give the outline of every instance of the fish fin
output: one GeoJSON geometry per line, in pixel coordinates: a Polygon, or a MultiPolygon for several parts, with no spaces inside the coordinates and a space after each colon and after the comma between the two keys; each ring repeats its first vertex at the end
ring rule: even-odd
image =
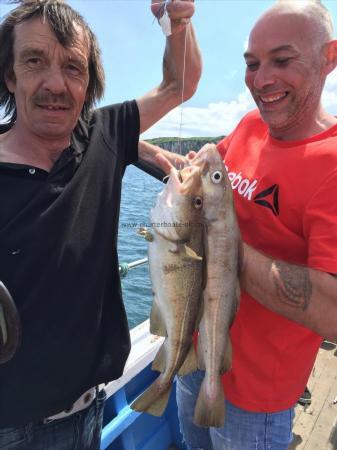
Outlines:
{"type": "Polygon", "coordinates": [[[193,249],[189,247],[185,244],[177,243],[171,243],[170,247],[169,248],[169,252],[174,253],[181,253],[181,256],[183,259],[192,260],[202,261],[203,258],[196,253],[193,249]]]}
{"type": "Polygon", "coordinates": [[[202,261],[203,258],[200,256],[192,249],[185,244],[184,244],[182,248],[183,248],[183,255],[182,255],[184,259],[190,259],[200,261],[202,261]]]}
{"type": "Polygon", "coordinates": [[[182,365],[181,366],[178,372],[178,375],[183,376],[193,372],[197,370],[197,360],[194,347],[193,342],[192,342],[189,350],[182,365]]]}
{"type": "Polygon", "coordinates": [[[154,235],[144,227],[142,227],[138,229],[137,234],[145,238],[146,241],[152,242],[154,238],[154,235]]]}
{"type": "Polygon", "coordinates": [[[226,347],[225,348],[223,365],[221,369],[221,374],[223,374],[230,370],[232,366],[232,346],[230,337],[228,336],[226,343],[226,347]]]}
{"type": "Polygon", "coordinates": [[[164,342],[158,351],[152,363],[152,369],[160,372],[164,372],[166,368],[166,357],[165,342],[164,342]]]}
{"type": "Polygon", "coordinates": [[[167,332],[165,324],[163,320],[161,312],[157,304],[154,299],[152,305],[150,317],[150,333],[159,336],[167,337],[167,332]]]}
{"type": "Polygon", "coordinates": [[[164,388],[160,383],[160,376],[151,386],[133,402],[130,406],[133,410],[141,412],[146,412],[152,415],[157,416],[161,416],[164,412],[168,402],[172,387],[172,384],[164,388]]]}
{"type": "Polygon", "coordinates": [[[204,427],[214,427],[218,428],[223,427],[225,418],[225,405],[223,388],[220,377],[217,377],[216,382],[212,390],[207,382],[206,378],[203,380],[196,403],[193,422],[197,425],[204,427]]]}
{"type": "Polygon", "coordinates": [[[140,227],[139,229],[138,227],[137,233],[138,235],[143,236],[147,233],[147,228],[145,227],[140,227]]]}

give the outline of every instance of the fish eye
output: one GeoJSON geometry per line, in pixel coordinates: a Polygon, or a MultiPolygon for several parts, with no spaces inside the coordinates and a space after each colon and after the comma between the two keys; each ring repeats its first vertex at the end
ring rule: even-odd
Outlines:
{"type": "Polygon", "coordinates": [[[202,207],[203,203],[202,197],[201,197],[198,196],[194,198],[194,207],[198,209],[200,209],[202,207]]]}
{"type": "Polygon", "coordinates": [[[211,178],[212,182],[216,184],[220,183],[223,177],[223,175],[221,171],[216,171],[211,174],[211,178]]]}

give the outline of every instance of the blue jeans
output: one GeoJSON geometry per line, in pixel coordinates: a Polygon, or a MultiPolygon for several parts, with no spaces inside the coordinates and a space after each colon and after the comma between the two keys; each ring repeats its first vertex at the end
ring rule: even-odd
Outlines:
{"type": "Polygon", "coordinates": [[[96,398],[91,405],[87,408],[62,419],[55,420],[45,424],[42,421],[38,423],[30,423],[25,426],[16,428],[0,428],[0,449],[5,450],[99,450],[102,426],[104,405],[106,394],[104,390],[98,393],[96,398]]]}
{"type": "Polygon", "coordinates": [[[225,424],[223,428],[205,428],[197,426],[193,424],[194,409],[200,386],[204,376],[204,372],[198,371],[183,377],[179,377],[177,381],[177,394],[178,412],[181,431],[188,450],[286,450],[292,441],[292,425],[294,414],[293,408],[274,413],[257,413],[246,411],[236,407],[226,400],[226,411],[225,424]]]}

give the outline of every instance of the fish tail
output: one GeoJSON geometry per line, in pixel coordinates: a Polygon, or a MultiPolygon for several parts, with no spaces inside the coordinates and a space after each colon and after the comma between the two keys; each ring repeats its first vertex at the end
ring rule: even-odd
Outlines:
{"type": "Polygon", "coordinates": [[[152,415],[156,416],[160,416],[163,414],[168,402],[172,387],[171,382],[168,386],[165,382],[165,385],[161,383],[160,376],[154,383],[130,405],[133,410],[141,412],[146,412],[152,415]]]}
{"type": "Polygon", "coordinates": [[[166,359],[167,359],[165,346],[165,342],[164,342],[157,353],[156,356],[153,361],[152,366],[152,370],[155,370],[163,373],[166,369],[166,359]]]}
{"type": "Polygon", "coordinates": [[[223,388],[220,377],[217,377],[216,383],[212,384],[205,378],[201,386],[195,409],[193,422],[197,425],[204,427],[213,427],[220,428],[224,426],[225,412],[225,405],[223,388]]]}
{"type": "Polygon", "coordinates": [[[191,343],[191,345],[185,358],[178,372],[179,375],[183,376],[193,372],[197,370],[197,368],[198,368],[196,355],[193,343],[191,343]]]}

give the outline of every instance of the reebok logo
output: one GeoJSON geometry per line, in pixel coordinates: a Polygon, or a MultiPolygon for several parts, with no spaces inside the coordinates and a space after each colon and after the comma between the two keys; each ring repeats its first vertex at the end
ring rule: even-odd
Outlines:
{"type": "Polygon", "coordinates": [[[250,181],[249,179],[245,178],[243,178],[241,172],[237,173],[228,171],[228,167],[226,165],[226,169],[228,173],[228,177],[231,183],[232,188],[233,190],[237,190],[239,194],[246,198],[247,198],[252,201],[252,195],[255,190],[256,190],[257,180],[250,181]]]}
{"type": "Polygon", "coordinates": [[[258,179],[251,180],[242,177],[242,173],[230,172],[226,165],[226,169],[228,173],[228,177],[230,181],[233,190],[237,190],[238,194],[252,201],[257,204],[267,208],[271,210],[275,216],[279,215],[279,186],[275,184],[257,194],[253,198],[253,194],[257,187],[258,179]]]}
{"type": "Polygon", "coordinates": [[[275,184],[268,188],[263,191],[262,191],[254,197],[254,202],[260,205],[268,208],[272,211],[275,216],[279,215],[279,201],[278,203],[279,186],[275,184]]]}

